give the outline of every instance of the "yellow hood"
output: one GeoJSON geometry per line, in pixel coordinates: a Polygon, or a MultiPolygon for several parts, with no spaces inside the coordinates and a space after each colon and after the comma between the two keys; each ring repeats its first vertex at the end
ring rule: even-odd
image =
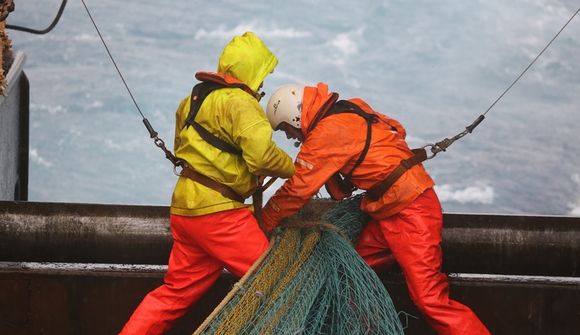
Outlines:
{"type": "MultiPolygon", "coordinates": [[[[286,178],[294,173],[294,162],[272,139],[272,128],[256,97],[248,92],[238,88],[229,87],[217,90],[208,95],[203,102],[196,117],[196,121],[217,137],[240,150],[242,154],[236,155],[221,150],[206,142],[193,127],[186,127],[186,120],[190,112],[191,97],[184,98],[176,112],[176,121],[174,149],[177,157],[184,160],[198,172],[224,185],[228,186],[241,196],[246,197],[253,193],[257,187],[258,176],[272,176],[286,178]]],[[[246,33],[236,37],[225,47],[219,62],[218,73],[235,77],[256,92],[260,84],[274,68],[277,63],[277,59],[254,33],[246,33]]],[[[203,215],[248,206],[225,197],[213,190],[182,176],[176,184],[172,199],[171,214],[190,216],[203,215]]]]}
{"type": "Polygon", "coordinates": [[[234,37],[224,48],[219,60],[217,73],[232,75],[244,83],[256,93],[260,85],[264,80],[274,69],[277,65],[278,61],[274,54],[270,51],[261,39],[252,32],[247,32],[242,35],[234,37]]]}

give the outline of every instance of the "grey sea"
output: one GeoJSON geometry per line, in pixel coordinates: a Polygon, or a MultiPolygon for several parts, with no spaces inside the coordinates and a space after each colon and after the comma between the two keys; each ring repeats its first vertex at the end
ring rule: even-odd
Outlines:
{"type": "MultiPolygon", "coordinates": [[[[276,71],[265,81],[265,92],[272,92],[276,87],[289,82],[312,85],[323,80],[343,98],[362,97],[377,110],[401,121],[407,128],[410,146],[418,147],[460,133],[496,100],[576,11],[579,1],[538,0],[414,1],[221,1],[85,0],[143,113],[171,149],[173,140],[174,112],[180,100],[190,93],[196,70],[215,71],[220,50],[233,36],[250,30],[261,36],[280,60],[276,71]]],[[[59,202],[169,205],[175,180],[170,163],[150,139],[138,113],[106,53],[80,1],[69,1],[61,20],[53,31],[43,36],[9,30],[14,48],[27,54],[24,70],[31,82],[30,131],[30,170],[29,197],[31,201],[59,202]]],[[[487,114],[485,120],[476,130],[425,164],[436,182],[444,212],[489,213],[580,216],[580,17],[576,17],[524,76],[487,114]]],[[[41,29],[49,25],[62,1],[58,0],[16,1],[16,9],[9,17],[7,23],[41,29]]],[[[275,133],[275,140],[293,156],[297,151],[285,137],[275,133]]],[[[281,184],[269,189],[267,197],[281,184]]]]}

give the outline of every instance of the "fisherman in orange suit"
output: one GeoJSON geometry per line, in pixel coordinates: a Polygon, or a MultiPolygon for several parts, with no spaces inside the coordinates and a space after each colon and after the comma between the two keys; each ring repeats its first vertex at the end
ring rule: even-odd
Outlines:
{"type": "Polygon", "coordinates": [[[163,334],[212,286],[226,267],[234,275],[243,276],[267,248],[268,241],[244,200],[258,188],[258,180],[266,176],[289,178],[294,172],[294,166],[291,158],[272,141],[272,129],[258,100],[262,95],[258,92],[264,80],[274,70],[278,60],[255,34],[249,32],[235,38],[224,48],[219,60],[218,73],[198,72],[195,77],[202,82],[194,87],[191,95],[183,99],[176,112],[174,155],[182,162],[184,168],[174,190],[170,212],[170,222],[173,244],[163,285],[148,294],[139,305],[122,330],[120,334],[163,334]]]}
{"type": "Polygon", "coordinates": [[[420,163],[406,169],[387,189],[377,193],[376,187],[413,154],[405,141],[406,131],[398,121],[376,112],[366,103],[358,98],[338,101],[338,93],[329,92],[326,84],[320,83],[315,87],[286,85],[278,89],[269,100],[266,113],[274,130],[283,130],[288,137],[301,141],[302,145],[295,162],[296,172],[270,199],[262,211],[265,228],[271,230],[278,226],[281,220],[294,214],[308,202],[324,184],[334,201],[349,197],[355,188],[368,190],[361,203],[361,209],[373,218],[363,229],[355,249],[373,269],[382,270],[395,261],[399,264],[404,274],[410,296],[429,324],[439,334],[489,334],[488,330],[470,308],[449,298],[448,278],[441,272],[442,254],[441,249],[442,209],[433,187],[434,182],[420,163]]]}

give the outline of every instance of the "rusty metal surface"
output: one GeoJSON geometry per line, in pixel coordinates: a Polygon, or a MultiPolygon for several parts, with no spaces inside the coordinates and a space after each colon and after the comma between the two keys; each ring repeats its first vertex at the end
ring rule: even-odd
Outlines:
{"type": "MultiPolygon", "coordinates": [[[[40,262],[0,262],[0,275],[12,274],[67,276],[101,277],[156,278],[162,278],[167,270],[167,265],[139,264],[115,264],[93,263],[62,263],[40,262]]],[[[498,286],[506,286],[515,285],[525,287],[554,287],[580,289],[580,277],[539,276],[527,275],[510,275],[467,273],[447,273],[449,280],[453,283],[460,284],[471,283],[498,286]]],[[[402,277],[398,276],[396,271],[391,271],[380,274],[384,277],[402,281],[402,277]]],[[[228,271],[224,268],[223,275],[229,275],[228,271]]]]}
{"type": "MultiPolygon", "coordinates": [[[[80,273],[78,267],[70,266],[71,273],[66,273],[66,267],[56,264],[57,271],[32,271],[31,267],[21,271],[0,271],[0,294],[3,298],[0,302],[0,334],[116,334],[145,294],[162,283],[162,268],[154,268],[135,276],[127,276],[117,270],[108,272],[96,265],[100,269],[99,273],[92,274],[89,265],[79,265],[87,271],[80,273]]],[[[566,285],[552,285],[553,278],[545,277],[452,274],[450,278],[452,298],[470,306],[494,334],[574,334],[580,326],[580,287],[577,283],[579,278],[560,278],[566,285]]],[[[401,274],[395,271],[380,274],[381,279],[389,291],[402,320],[408,325],[406,334],[433,334],[410,300],[401,274]]],[[[231,288],[237,279],[225,271],[219,280],[197,305],[192,307],[169,334],[191,334],[231,288]]],[[[134,273],[138,274],[139,270],[133,267],[134,273]]]]}
{"type": "MultiPolygon", "coordinates": [[[[21,335],[53,334],[66,335],[88,335],[117,334],[145,294],[162,283],[162,278],[107,276],[81,276],[22,274],[0,274],[0,334],[21,335]]],[[[180,320],[169,334],[191,334],[191,329],[202,322],[229,290],[235,278],[223,276],[205,296],[180,320]]]]}
{"type": "MultiPolygon", "coordinates": [[[[15,202],[0,202],[0,329],[0,334],[113,334],[117,332],[146,293],[161,284],[171,243],[167,207],[15,202]]],[[[578,275],[580,218],[485,215],[445,214],[445,227],[443,232],[444,268],[449,273],[452,297],[470,306],[488,326],[493,334],[574,334],[580,326],[580,279],[578,275]]],[[[409,324],[405,334],[433,334],[409,299],[401,273],[395,268],[380,275],[402,317],[409,324]]],[[[178,322],[170,334],[190,334],[235,283],[236,279],[225,271],[212,290],[178,322]]],[[[299,215],[300,220],[315,220],[332,203],[315,200],[299,215]]]]}
{"type": "Polygon", "coordinates": [[[0,261],[36,261],[100,263],[156,264],[166,264],[171,245],[171,238],[168,219],[169,211],[167,207],[86,204],[12,202],[0,202],[0,261]]]}
{"type": "Polygon", "coordinates": [[[83,263],[62,263],[40,262],[0,262],[0,275],[17,274],[64,276],[106,277],[151,278],[162,278],[167,270],[167,265],[139,264],[125,264],[83,263]]]}
{"type": "Polygon", "coordinates": [[[464,272],[566,276],[580,276],[580,218],[574,217],[487,215],[447,214],[444,218],[443,241],[445,270],[464,272]]]}
{"type": "MultiPolygon", "coordinates": [[[[168,207],[15,202],[0,202],[0,261],[21,261],[148,264],[166,264],[171,246],[171,239],[168,220],[169,212],[168,207]]],[[[564,276],[580,276],[580,218],[572,217],[517,216],[503,215],[445,214],[443,234],[444,270],[450,272],[564,276]]],[[[311,202],[300,215],[302,220],[315,220],[333,203],[320,200],[311,202]]]]}

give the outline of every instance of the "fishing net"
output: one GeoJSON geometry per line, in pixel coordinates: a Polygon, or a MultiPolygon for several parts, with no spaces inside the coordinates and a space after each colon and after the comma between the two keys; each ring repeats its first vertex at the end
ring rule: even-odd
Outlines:
{"type": "Polygon", "coordinates": [[[389,295],[378,277],[357,254],[353,246],[362,226],[368,219],[359,209],[361,197],[357,196],[341,203],[323,215],[323,223],[303,222],[277,229],[277,235],[270,248],[255,265],[234,287],[222,302],[194,334],[386,334],[403,334],[403,329],[389,295]]]}

